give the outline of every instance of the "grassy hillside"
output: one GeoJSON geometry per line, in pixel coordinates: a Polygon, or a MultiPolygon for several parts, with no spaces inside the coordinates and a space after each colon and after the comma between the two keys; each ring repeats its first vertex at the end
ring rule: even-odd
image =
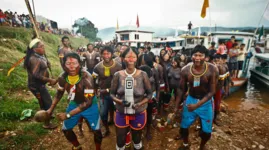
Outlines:
{"type": "MultiPolygon", "coordinates": [[[[24,109],[33,109],[34,114],[39,108],[38,102],[28,90],[27,87],[27,75],[26,71],[22,66],[23,63],[14,70],[8,78],[7,75],[7,71],[14,63],[25,55],[26,48],[31,40],[33,31],[28,29],[23,28],[19,28],[1,27],[0,25],[0,95],[0,149],[12,148],[9,146],[13,145],[13,148],[18,149],[26,149],[30,148],[34,141],[33,139],[39,136],[47,133],[48,131],[43,129],[41,124],[30,121],[32,120],[24,121],[19,121],[21,113],[24,109]],[[9,135],[10,131],[14,131],[16,135],[9,135]]],[[[54,77],[56,77],[61,73],[61,69],[57,55],[57,48],[61,43],[61,36],[45,33],[41,33],[42,40],[45,44],[45,48],[48,59],[52,65],[52,72],[54,77]]],[[[75,48],[82,45],[86,45],[89,41],[86,39],[76,38],[70,37],[71,44],[75,48]]],[[[59,105],[63,106],[55,112],[64,110],[65,103],[67,102],[63,102],[59,105]]],[[[51,89],[50,92],[54,96],[55,90],[51,89]]]]}

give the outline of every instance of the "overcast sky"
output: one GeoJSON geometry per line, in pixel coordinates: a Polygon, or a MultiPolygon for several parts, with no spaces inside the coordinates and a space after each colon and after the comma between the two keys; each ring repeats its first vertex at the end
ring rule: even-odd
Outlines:
{"type": "MultiPolygon", "coordinates": [[[[71,28],[71,24],[73,24],[74,20],[81,17],[85,17],[92,21],[99,29],[110,27],[116,27],[117,17],[119,22],[119,26],[132,25],[134,26],[136,22],[136,15],[139,15],[140,26],[147,26],[166,27],[186,29],[188,22],[192,21],[194,27],[201,26],[210,26],[210,20],[212,25],[232,27],[243,26],[257,26],[261,16],[269,0],[209,0],[210,7],[207,11],[207,16],[203,20],[200,16],[201,9],[203,4],[203,0],[123,0],[34,0],[35,4],[36,14],[41,15],[57,22],[60,28],[71,28]]],[[[8,9],[22,13],[27,13],[27,9],[24,0],[1,0],[1,9],[5,11],[8,9]]],[[[269,20],[263,19],[261,24],[269,26],[269,20]]],[[[29,0],[31,4],[33,0],[29,0]]]]}

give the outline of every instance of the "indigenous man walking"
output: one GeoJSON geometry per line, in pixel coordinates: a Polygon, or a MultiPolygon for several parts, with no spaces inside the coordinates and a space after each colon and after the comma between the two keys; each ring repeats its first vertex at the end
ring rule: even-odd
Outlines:
{"type": "Polygon", "coordinates": [[[108,125],[108,113],[110,109],[110,119],[112,123],[113,121],[114,106],[113,101],[110,95],[110,91],[111,83],[113,76],[116,72],[122,69],[122,66],[114,60],[112,58],[113,53],[113,49],[111,47],[107,46],[101,50],[101,54],[103,61],[102,61],[96,65],[93,71],[93,76],[96,77],[97,84],[96,89],[99,89],[100,93],[100,112],[102,121],[106,129],[106,130],[102,136],[106,136],[110,133],[108,125]]]}
{"type": "Polygon", "coordinates": [[[69,38],[67,36],[63,36],[65,37],[62,37],[62,45],[63,45],[60,49],[59,47],[58,54],[60,61],[61,67],[64,68],[63,59],[65,55],[72,52],[71,47],[70,49],[70,45],[69,38]]]}
{"type": "MultiPolygon", "coordinates": [[[[42,41],[38,39],[34,39],[29,44],[26,56],[24,63],[24,67],[27,69],[28,77],[28,87],[38,100],[40,107],[40,109],[44,110],[48,110],[51,106],[52,101],[51,96],[48,91],[46,87],[46,83],[48,83],[51,85],[55,85],[57,82],[57,80],[50,78],[49,75],[48,68],[50,64],[48,60],[44,57],[45,52],[44,45],[42,41]]],[[[50,120],[47,120],[43,126],[44,128],[48,129],[52,129],[58,127],[55,125],[50,124],[50,120]]]]}
{"type": "Polygon", "coordinates": [[[203,46],[197,45],[192,52],[192,59],[193,63],[190,63],[182,69],[180,81],[180,86],[178,90],[178,93],[176,97],[176,102],[175,113],[178,109],[178,105],[182,98],[182,94],[184,94],[187,90],[187,83],[189,83],[189,94],[187,98],[184,103],[182,116],[181,127],[180,131],[183,139],[183,145],[179,149],[189,149],[189,145],[188,138],[189,133],[188,129],[193,123],[198,116],[201,119],[202,127],[200,134],[201,139],[200,150],[205,150],[205,145],[210,138],[212,130],[213,114],[213,100],[212,98],[215,93],[218,74],[217,68],[212,64],[205,62],[205,58],[208,52],[208,50],[203,46]]]}
{"type": "Polygon", "coordinates": [[[87,51],[88,52],[84,53],[83,57],[84,56],[86,60],[85,60],[87,68],[87,70],[91,75],[93,72],[93,70],[95,66],[99,63],[100,59],[99,53],[94,51],[94,49],[93,44],[88,44],[87,47],[87,51]]]}
{"type": "Polygon", "coordinates": [[[77,139],[77,137],[73,131],[73,127],[76,126],[80,118],[83,117],[88,123],[93,131],[94,135],[94,139],[96,150],[100,150],[101,148],[102,136],[100,128],[100,118],[98,108],[97,99],[94,92],[94,84],[92,76],[87,72],[82,70],[81,62],[79,54],[74,53],[68,53],[63,59],[64,69],[64,73],[62,73],[58,79],[59,80],[58,85],[57,93],[52,104],[50,108],[47,112],[51,115],[55,107],[62,97],[66,90],[68,94],[68,99],[70,102],[67,108],[65,113],[58,113],[57,116],[59,120],[63,121],[63,125],[62,130],[64,134],[68,141],[72,143],[73,145],[72,149],[78,150],[82,149],[80,144],[77,139]]]}

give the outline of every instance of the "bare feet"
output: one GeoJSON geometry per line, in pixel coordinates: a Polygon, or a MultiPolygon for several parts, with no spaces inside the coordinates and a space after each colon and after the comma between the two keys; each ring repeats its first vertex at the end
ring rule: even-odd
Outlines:
{"type": "Polygon", "coordinates": [[[43,126],[43,128],[46,129],[53,129],[57,128],[57,125],[55,124],[50,123],[46,125],[45,123],[43,126]]]}
{"type": "Polygon", "coordinates": [[[189,145],[185,146],[183,145],[179,147],[178,150],[190,150],[190,146],[189,145]]]}
{"type": "Polygon", "coordinates": [[[200,146],[199,150],[208,150],[207,146],[205,145],[202,147],[200,146]]]}
{"type": "Polygon", "coordinates": [[[181,134],[180,136],[179,134],[175,136],[174,139],[175,140],[181,140],[182,139],[181,134]]]}

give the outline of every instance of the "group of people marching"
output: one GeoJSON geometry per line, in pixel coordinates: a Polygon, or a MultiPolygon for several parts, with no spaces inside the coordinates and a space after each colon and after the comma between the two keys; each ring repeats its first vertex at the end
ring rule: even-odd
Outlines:
{"type": "MultiPolygon", "coordinates": [[[[186,56],[181,54],[172,55],[170,50],[162,49],[157,57],[153,54],[150,47],[141,47],[137,50],[125,45],[105,46],[95,52],[93,44],[87,44],[87,52],[79,53],[73,52],[69,45],[69,37],[63,37],[62,42],[63,46],[58,50],[58,54],[63,73],[59,75],[58,79],[53,79],[49,77],[48,67],[51,65],[45,55],[44,43],[40,39],[35,39],[30,42],[25,60],[24,65],[28,73],[28,86],[39,102],[40,108],[46,111],[51,116],[57,104],[61,99],[66,91],[68,94],[68,104],[66,112],[56,114],[56,117],[63,122],[62,131],[69,142],[73,145],[72,149],[82,149],[73,128],[78,124],[80,130],[79,134],[83,137],[82,125],[84,119],[94,135],[94,140],[97,150],[101,150],[101,145],[102,139],[110,134],[109,125],[114,122],[116,130],[116,150],[123,150],[129,148],[132,139],[134,149],[139,150],[143,148],[142,139],[142,130],[146,127],[146,138],[151,141],[151,124],[154,117],[163,110],[169,111],[168,106],[171,96],[175,97],[175,107],[172,113],[176,114],[180,108],[181,110],[180,136],[183,140],[183,145],[179,148],[184,149],[189,149],[188,137],[189,133],[188,129],[198,117],[200,118],[201,130],[200,135],[201,139],[200,149],[205,149],[205,145],[211,136],[213,122],[218,123],[218,117],[223,90],[227,94],[229,90],[230,81],[229,70],[226,63],[227,54],[217,54],[211,55],[209,50],[201,45],[197,45],[192,51],[190,59],[186,56]],[[56,96],[52,99],[46,88],[46,83],[53,85],[58,83],[56,96]],[[101,123],[105,130],[101,132],[101,123]]],[[[44,128],[52,129],[56,127],[49,120],[44,123],[44,128]]]]}

